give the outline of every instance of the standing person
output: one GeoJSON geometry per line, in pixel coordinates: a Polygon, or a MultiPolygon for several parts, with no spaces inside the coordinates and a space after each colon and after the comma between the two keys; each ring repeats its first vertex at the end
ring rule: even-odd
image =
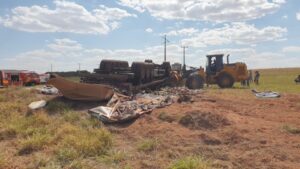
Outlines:
{"type": "Polygon", "coordinates": [[[251,82],[253,82],[252,70],[249,70],[248,72],[248,76],[249,74],[247,81],[246,79],[246,84],[249,88],[251,82]]]}
{"type": "Polygon", "coordinates": [[[250,70],[248,71],[249,75],[249,82],[252,83],[253,81],[253,79],[252,70],[250,70]]]}
{"type": "Polygon", "coordinates": [[[259,71],[255,71],[255,74],[254,81],[257,86],[259,83],[259,79],[260,75],[259,71]]]}

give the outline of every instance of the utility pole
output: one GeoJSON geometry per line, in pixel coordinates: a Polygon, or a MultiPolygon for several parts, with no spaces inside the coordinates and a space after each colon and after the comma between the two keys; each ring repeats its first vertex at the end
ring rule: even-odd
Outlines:
{"type": "Polygon", "coordinates": [[[167,38],[167,35],[165,35],[164,38],[164,62],[166,62],[167,48],[166,50],[167,44],[167,42],[169,42],[167,38]]]}
{"type": "Polygon", "coordinates": [[[186,70],[185,57],[185,49],[189,47],[187,46],[181,46],[182,49],[183,47],[183,68],[181,68],[185,71],[186,70]]]}
{"type": "Polygon", "coordinates": [[[78,65],[79,66],[78,69],[78,74],[80,75],[81,64],[79,62],[78,65]]]}

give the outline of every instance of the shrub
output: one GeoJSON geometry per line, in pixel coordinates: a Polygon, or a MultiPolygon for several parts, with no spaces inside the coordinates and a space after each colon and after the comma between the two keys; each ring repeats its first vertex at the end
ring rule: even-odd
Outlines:
{"type": "Polygon", "coordinates": [[[59,113],[63,113],[69,111],[70,111],[70,106],[67,104],[63,102],[57,101],[51,101],[47,104],[46,108],[47,112],[51,114],[59,113]]]}
{"type": "Polygon", "coordinates": [[[72,148],[68,148],[62,147],[60,148],[55,152],[56,158],[60,163],[60,164],[64,165],[68,164],[80,156],[76,150],[72,148]]]}
{"type": "Polygon", "coordinates": [[[46,114],[42,113],[40,114],[36,114],[32,116],[24,117],[26,116],[21,116],[13,117],[11,121],[9,123],[8,121],[7,128],[12,131],[13,131],[17,134],[21,134],[23,136],[30,136],[37,133],[44,134],[49,132],[48,124],[52,123],[51,122],[51,119],[46,114]]]}
{"type": "Polygon", "coordinates": [[[152,151],[157,148],[158,144],[158,140],[156,139],[147,139],[145,140],[144,140],[138,144],[138,151],[142,151],[147,152],[152,151]]]}
{"type": "Polygon", "coordinates": [[[168,169],[211,169],[212,167],[212,166],[208,160],[207,162],[204,158],[200,157],[188,157],[181,159],[177,161],[176,160],[173,164],[172,163],[168,169]]]}
{"type": "Polygon", "coordinates": [[[68,111],[70,112],[66,112],[63,116],[64,120],[68,122],[73,123],[77,122],[81,119],[80,118],[79,112],[68,111]]]}
{"type": "Polygon", "coordinates": [[[111,147],[112,145],[112,138],[110,133],[103,129],[95,129],[85,130],[81,128],[79,128],[71,135],[72,134],[67,135],[63,138],[62,145],[63,146],[67,148],[73,148],[73,149],[84,157],[93,157],[105,154],[111,147]]]}
{"type": "Polygon", "coordinates": [[[3,155],[1,153],[0,156],[0,169],[5,169],[7,166],[7,162],[3,155]]]}
{"type": "Polygon", "coordinates": [[[50,135],[46,134],[42,134],[38,133],[40,134],[35,134],[30,137],[27,138],[23,140],[21,140],[20,145],[21,148],[19,149],[18,153],[19,155],[30,154],[31,152],[40,150],[46,145],[51,142],[51,138],[50,135]]]}
{"type": "Polygon", "coordinates": [[[16,132],[14,129],[10,128],[6,128],[0,131],[0,141],[3,140],[5,140],[10,139],[15,137],[17,133],[16,132]]]}
{"type": "Polygon", "coordinates": [[[107,155],[105,155],[100,157],[100,161],[105,163],[108,164],[118,164],[123,161],[124,161],[126,157],[126,153],[123,151],[112,151],[107,155]]]}
{"type": "Polygon", "coordinates": [[[165,121],[170,123],[176,120],[175,119],[175,118],[172,117],[165,112],[161,112],[158,117],[160,120],[165,121]]]}
{"type": "Polygon", "coordinates": [[[300,128],[293,127],[288,125],[284,125],[283,128],[283,129],[289,133],[294,134],[300,134],[300,128]]]}

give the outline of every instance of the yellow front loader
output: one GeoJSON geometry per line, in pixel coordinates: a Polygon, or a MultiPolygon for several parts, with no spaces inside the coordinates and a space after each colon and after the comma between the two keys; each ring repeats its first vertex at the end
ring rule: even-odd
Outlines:
{"type": "Polygon", "coordinates": [[[189,76],[186,81],[186,86],[191,89],[199,89],[204,87],[204,83],[208,84],[216,84],[221,88],[231,88],[234,84],[236,82],[240,82],[244,80],[247,80],[249,76],[248,77],[247,65],[244,63],[239,62],[235,63],[229,63],[229,55],[226,56],[227,60],[227,64],[223,62],[224,54],[215,54],[213,55],[207,55],[207,61],[206,70],[205,72],[203,68],[201,68],[196,72],[195,72],[190,75],[189,76]]]}

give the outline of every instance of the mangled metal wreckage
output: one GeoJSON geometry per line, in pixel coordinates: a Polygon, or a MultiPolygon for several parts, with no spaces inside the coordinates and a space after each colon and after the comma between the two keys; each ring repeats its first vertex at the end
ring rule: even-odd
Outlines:
{"type": "Polygon", "coordinates": [[[81,78],[81,82],[85,83],[106,84],[115,87],[121,91],[137,93],[142,89],[149,88],[153,88],[165,85],[169,82],[171,78],[178,78],[171,73],[171,66],[169,62],[164,62],[161,64],[156,64],[151,61],[153,60],[146,60],[143,62],[133,62],[130,67],[128,61],[110,60],[102,60],[98,69],[94,69],[94,73],[86,75],[81,78]]]}
{"type": "Polygon", "coordinates": [[[133,96],[126,96],[115,91],[126,91],[123,93],[136,93],[142,89],[160,87],[167,84],[171,81],[180,79],[178,75],[171,72],[170,65],[167,61],[160,65],[152,63],[149,59],[144,62],[133,62],[130,68],[127,62],[123,61],[103,60],[100,64],[99,69],[95,69],[94,73],[85,76],[81,78],[81,83],[77,83],[63,78],[57,75],[51,75],[51,77],[47,84],[55,86],[66,98],[73,100],[96,101],[109,101],[107,106],[101,106],[94,108],[89,111],[92,116],[96,117],[105,122],[117,122],[129,120],[137,117],[145,113],[150,112],[155,108],[167,106],[174,102],[174,98],[171,98],[168,94],[167,96],[155,95],[142,95],[138,94],[133,96]]]}

